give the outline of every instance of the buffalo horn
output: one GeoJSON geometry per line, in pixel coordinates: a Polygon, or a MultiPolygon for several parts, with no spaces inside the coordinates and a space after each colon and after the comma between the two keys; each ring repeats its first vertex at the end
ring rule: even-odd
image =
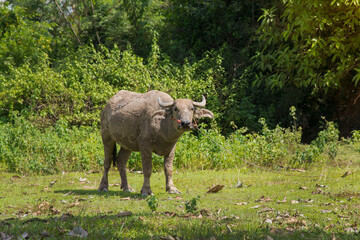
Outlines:
{"type": "Polygon", "coordinates": [[[158,101],[159,105],[164,108],[171,107],[174,103],[174,101],[168,102],[163,102],[159,96],[158,101]]]}
{"type": "Polygon", "coordinates": [[[197,102],[193,101],[193,105],[197,107],[205,107],[206,103],[206,100],[204,96],[202,94],[202,101],[201,102],[197,102]]]}

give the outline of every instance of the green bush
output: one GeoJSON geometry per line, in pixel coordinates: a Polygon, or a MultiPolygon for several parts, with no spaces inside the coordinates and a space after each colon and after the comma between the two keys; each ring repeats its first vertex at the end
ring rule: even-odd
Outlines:
{"type": "Polygon", "coordinates": [[[192,98],[199,101],[202,95],[208,95],[209,107],[216,113],[219,108],[216,97],[213,93],[217,81],[222,78],[221,58],[208,54],[204,59],[192,64],[186,63],[180,67],[172,63],[158,53],[155,41],[153,53],[147,61],[133,54],[130,50],[122,51],[116,47],[111,51],[104,47],[99,52],[92,47],[83,47],[75,54],[67,59],[56,63],[56,67],[50,67],[46,60],[35,66],[24,64],[20,67],[11,67],[7,73],[0,73],[0,116],[10,116],[12,111],[18,111],[28,119],[40,126],[44,127],[55,124],[59,119],[65,120],[72,125],[91,125],[99,122],[99,115],[108,100],[118,91],[124,89],[139,92],[146,92],[154,89],[164,91],[176,98],[192,98]]]}
{"type": "MultiPolygon", "coordinates": [[[[204,128],[204,124],[200,124],[201,131],[187,132],[179,139],[175,153],[174,168],[180,170],[225,169],[229,168],[264,166],[269,168],[306,166],[314,162],[324,162],[334,158],[337,154],[338,132],[333,122],[327,122],[324,130],[320,132],[318,138],[306,147],[300,143],[301,135],[301,129],[294,128],[282,128],[278,126],[274,129],[269,129],[264,119],[260,119],[259,123],[263,126],[261,133],[246,133],[247,129],[239,129],[228,137],[224,137],[217,128],[209,129],[204,128]]],[[[73,171],[100,170],[103,165],[104,157],[100,131],[97,125],[76,127],[69,125],[67,121],[61,119],[53,126],[41,129],[21,116],[15,114],[11,116],[12,123],[0,123],[0,161],[8,172],[48,174],[64,171],[73,171]]],[[[142,170],[141,158],[139,152],[134,152],[129,159],[128,169],[142,170]]],[[[153,171],[163,171],[163,158],[153,153],[153,171]]]]}
{"type": "Polygon", "coordinates": [[[324,129],[318,133],[318,137],[314,140],[311,143],[304,151],[297,151],[296,156],[293,162],[295,164],[301,165],[305,165],[309,164],[313,162],[323,162],[327,160],[328,156],[332,159],[334,159],[338,152],[339,131],[334,122],[329,122],[324,119],[325,122],[324,129]]]}
{"type": "Polygon", "coordinates": [[[69,127],[66,122],[59,121],[54,127],[49,127],[43,130],[40,129],[30,122],[26,120],[21,116],[16,116],[13,123],[0,124],[0,161],[5,165],[6,171],[22,173],[50,174],[63,171],[76,171],[94,169],[98,169],[103,160],[103,152],[99,130],[94,127],[69,127]]]}

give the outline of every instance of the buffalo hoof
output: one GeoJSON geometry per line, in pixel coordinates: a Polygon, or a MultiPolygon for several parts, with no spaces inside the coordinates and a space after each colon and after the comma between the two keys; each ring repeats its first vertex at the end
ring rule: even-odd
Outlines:
{"type": "Polygon", "coordinates": [[[141,190],[141,196],[145,197],[146,196],[150,195],[154,195],[151,190],[141,190]]]}
{"type": "Polygon", "coordinates": [[[171,194],[181,194],[181,190],[180,192],[176,187],[169,187],[171,188],[167,189],[167,192],[171,194]]]}
{"type": "Polygon", "coordinates": [[[101,191],[108,192],[108,190],[109,192],[108,187],[106,187],[100,186],[97,191],[101,191]]]}

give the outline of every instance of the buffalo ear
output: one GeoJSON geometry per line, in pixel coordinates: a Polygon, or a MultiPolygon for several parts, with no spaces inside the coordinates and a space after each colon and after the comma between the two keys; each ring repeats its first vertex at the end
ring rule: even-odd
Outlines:
{"type": "Polygon", "coordinates": [[[152,116],[153,117],[157,116],[161,116],[161,117],[165,118],[166,114],[166,111],[164,110],[158,110],[154,112],[152,116]]]}
{"type": "Polygon", "coordinates": [[[214,115],[210,110],[204,109],[196,109],[194,115],[195,118],[202,118],[207,117],[212,119],[213,117],[214,119],[214,115]]]}

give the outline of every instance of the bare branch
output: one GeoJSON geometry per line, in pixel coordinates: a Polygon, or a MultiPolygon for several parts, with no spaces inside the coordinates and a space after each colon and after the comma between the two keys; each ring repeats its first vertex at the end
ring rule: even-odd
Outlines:
{"type": "Polygon", "coordinates": [[[76,34],[75,30],[72,26],[71,24],[66,17],[65,13],[64,13],[59,5],[56,0],[54,0],[55,3],[60,12],[67,23],[71,29],[77,41],[80,45],[82,45],[81,41],[77,34],[76,34]]]}

